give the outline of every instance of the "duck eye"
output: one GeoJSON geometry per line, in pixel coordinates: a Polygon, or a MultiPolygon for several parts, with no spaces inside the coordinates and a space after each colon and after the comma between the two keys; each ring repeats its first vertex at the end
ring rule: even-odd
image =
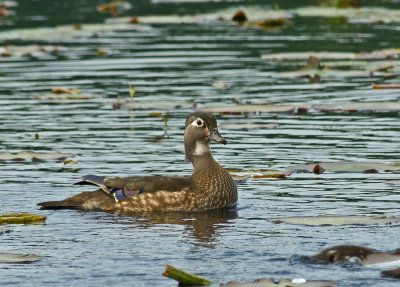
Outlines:
{"type": "Polygon", "coordinates": [[[203,121],[199,119],[197,121],[197,125],[200,126],[204,125],[203,124],[203,121]]]}

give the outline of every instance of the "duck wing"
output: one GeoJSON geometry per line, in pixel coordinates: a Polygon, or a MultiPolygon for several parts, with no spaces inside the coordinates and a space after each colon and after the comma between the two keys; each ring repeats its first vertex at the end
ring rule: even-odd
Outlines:
{"type": "Polygon", "coordinates": [[[166,176],[156,176],[134,177],[119,177],[111,178],[93,175],[88,175],[83,177],[81,181],[76,183],[79,185],[95,185],[101,188],[104,192],[113,197],[118,201],[126,197],[137,196],[143,193],[149,193],[156,192],[160,190],[174,192],[178,192],[190,186],[190,177],[166,176]]]}

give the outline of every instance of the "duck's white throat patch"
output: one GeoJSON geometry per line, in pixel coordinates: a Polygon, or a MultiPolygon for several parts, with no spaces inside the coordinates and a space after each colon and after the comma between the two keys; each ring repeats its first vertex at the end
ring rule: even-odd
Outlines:
{"type": "Polygon", "coordinates": [[[194,150],[193,155],[198,156],[200,156],[204,154],[204,153],[208,153],[211,152],[209,144],[203,141],[196,141],[196,145],[194,150]]]}

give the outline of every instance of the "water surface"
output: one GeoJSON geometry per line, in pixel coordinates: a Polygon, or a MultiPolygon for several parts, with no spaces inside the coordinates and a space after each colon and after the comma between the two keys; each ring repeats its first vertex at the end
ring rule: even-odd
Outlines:
{"type": "MultiPolygon", "coordinates": [[[[386,79],[375,77],[328,78],[315,85],[302,78],[282,78],[276,73],[299,69],[306,61],[297,63],[261,60],[261,55],[286,51],[330,51],[357,52],[399,47],[398,25],[351,24],[324,19],[296,17],[292,26],[275,33],[247,27],[238,27],[231,22],[149,25],[108,32],[100,37],[90,36],[45,41],[1,40],[0,44],[47,44],[65,47],[58,52],[39,56],[0,58],[0,142],[2,151],[18,152],[22,150],[57,151],[76,154],[77,166],[51,161],[36,163],[0,163],[1,185],[0,213],[30,212],[48,216],[46,224],[4,226],[12,233],[0,235],[1,252],[32,253],[45,256],[45,260],[31,264],[1,264],[0,285],[9,286],[70,286],[178,286],[175,282],[161,276],[167,263],[220,282],[249,281],[262,277],[305,278],[315,280],[339,280],[342,286],[399,286],[397,280],[379,277],[380,269],[348,265],[314,265],[301,262],[299,256],[315,254],[323,248],[339,244],[356,244],[387,252],[396,249],[400,233],[397,224],[376,226],[310,227],[271,223],[266,219],[274,217],[354,214],[400,216],[398,187],[386,184],[385,180],[398,178],[398,174],[383,173],[369,174],[358,173],[324,174],[293,174],[287,180],[253,179],[239,185],[238,210],[195,214],[156,214],[143,217],[73,211],[39,211],[37,202],[61,199],[91,188],[71,185],[87,173],[114,176],[157,174],[186,175],[191,173],[192,166],[184,161],[183,137],[185,117],[193,110],[192,102],[177,108],[112,109],[117,97],[129,98],[128,83],[136,87],[135,101],[195,101],[198,107],[217,104],[233,104],[237,102],[310,104],[355,101],[399,101],[398,90],[371,90],[371,82],[399,83],[399,75],[386,79]],[[95,99],[59,101],[35,99],[35,96],[49,92],[54,86],[65,86],[100,95],[95,99]],[[163,123],[159,118],[148,116],[150,112],[170,113],[167,138],[156,140],[163,132],[163,123]],[[98,56],[97,49],[109,50],[108,56],[98,56]],[[227,90],[216,87],[215,82],[227,83],[227,90]]],[[[324,161],[377,161],[387,163],[398,161],[400,122],[397,113],[351,113],[267,114],[218,117],[222,135],[229,141],[227,146],[212,145],[214,156],[226,168],[243,170],[272,168],[285,169],[293,165],[324,161]],[[249,123],[280,125],[274,129],[233,129],[222,126],[249,123]]],[[[20,4],[16,20],[8,23],[7,29],[26,26],[30,16],[54,17],[51,12],[59,7],[51,1],[40,1],[48,3],[49,9],[27,11],[24,2],[20,4]]],[[[95,11],[95,1],[89,1],[93,7],[81,15],[87,22],[100,21],[95,11]]],[[[153,4],[147,1],[145,6],[169,13],[177,4],[153,4]]],[[[182,5],[185,11],[194,11],[199,5],[182,5]]],[[[67,18],[56,24],[70,24],[79,20],[67,18]]],[[[148,10],[135,7],[135,14],[148,14],[148,10]]],[[[35,26],[51,25],[37,20],[35,26]]],[[[221,3],[213,9],[235,4],[221,3]]]]}

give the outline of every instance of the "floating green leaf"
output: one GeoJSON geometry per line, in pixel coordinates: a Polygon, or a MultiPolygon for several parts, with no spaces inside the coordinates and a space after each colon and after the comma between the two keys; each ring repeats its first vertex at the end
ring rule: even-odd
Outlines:
{"type": "Polygon", "coordinates": [[[328,287],[337,286],[339,282],[333,281],[323,281],[307,280],[303,278],[289,279],[280,279],[278,282],[271,278],[261,278],[263,279],[258,279],[248,283],[242,283],[234,281],[230,282],[226,284],[222,284],[219,286],[234,287],[328,287]]]}
{"type": "Polygon", "coordinates": [[[22,213],[20,214],[14,214],[0,215],[0,224],[27,224],[32,223],[43,222],[46,220],[46,216],[35,215],[26,213],[22,213]]]}
{"type": "Polygon", "coordinates": [[[323,162],[315,164],[315,163],[304,165],[292,166],[288,168],[294,172],[313,172],[317,174],[320,174],[324,172],[338,172],[336,173],[345,172],[362,172],[366,173],[385,172],[395,172],[400,170],[400,163],[393,163],[385,164],[387,163],[367,162],[323,162]]]}
{"type": "Polygon", "coordinates": [[[32,254],[23,254],[5,253],[0,253],[0,263],[26,263],[38,261],[44,259],[44,257],[32,254]]]}
{"type": "Polygon", "coordinates": [[[174,267],[170,265],[166,265],[166,269],[162,276],[164,276],[175,280],[182,284],[188,285],[207,286],[211,285],[214,282],[199,276],[188,273],[180,269],[174,267]]]}
{"type": "Polygon", "coordinates": [[[352,215],[346,216],[323,216],[301,217],[273,218],[267,220],[276,223],[286,223],[299,225],[318,226],[331,225],[335,226],[346,225],[360,225],[383,224],[391,224],[400,221],[400,219],[396,217],[376,216],[352,215]]]}
{"type": "Polygon", "coordinates": [[[76,156],[73,154],[66,154],[59,152],[52,152],[46,153],[30,151],[24,151],[14,154],[13,154],[9,152],[1,152],[0,155],[0,162],[3,161],[32,161],[53,160],[57,160],[59,161],[67,159],[65,158],[76,156]]]}

